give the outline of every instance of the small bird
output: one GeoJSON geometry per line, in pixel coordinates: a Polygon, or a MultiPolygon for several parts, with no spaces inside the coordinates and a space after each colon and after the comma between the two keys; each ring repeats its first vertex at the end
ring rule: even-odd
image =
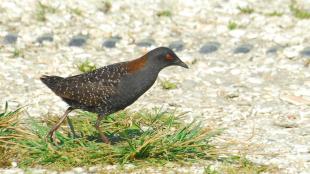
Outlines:
{"type": "Polygon", "coordinates": [[[57,76],[48,76],[44,75],[39,79],[58,96],[62,98],[69,106],[57,124],[51,129],[46,136],[56,143],[54,132],[59,128],[63,121],[67,118],[72,132],[74,133],[73,126],[68,116],[71,111],[76,109],[80,109],[99,114],[98,115],[95,126],[100,135],[100,137],[104,143],[110,143],[109,139],[103,134],[100,125],[101,120],[106,116],[116,112],[125,108],[133,103],[153,85],[157,78],[160,71],[166,67],[174,65],[188,68],[188,66],[170,49],[166,47],[159,47],[152,50],[141,57],[135,60],[117,63],[102,67],[91,72],[81,74],[64,78],[57,76]]]}

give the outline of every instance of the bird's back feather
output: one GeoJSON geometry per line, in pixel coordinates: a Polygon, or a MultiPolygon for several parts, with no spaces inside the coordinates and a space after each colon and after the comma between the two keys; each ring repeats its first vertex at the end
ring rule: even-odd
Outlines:
{"type": "Polygon", "coordinates": [[[70,105],[74,104],[78,108],[84,106],[89,107],[93,107],[105,105],[109,105],[110,98],[117,93],[116,88],[122,76],[127,73],[125,68],[119,63],[106,66],[98,69],[92,72],[86,73],[65,78],[54,76],[42,76],[41,78],[42,82],[48,86],[52,91],[70,105]]]}

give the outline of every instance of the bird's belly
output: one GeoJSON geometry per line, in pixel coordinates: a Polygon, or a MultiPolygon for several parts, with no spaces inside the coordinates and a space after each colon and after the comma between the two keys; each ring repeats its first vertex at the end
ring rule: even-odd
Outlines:
{"type": "Polygon", "coordinates": [[[113,103],[112,105],[119,110],[123,109],[132,104],[143,94],[146,90],[143,92],[144,91],[131,90],[125,93],[121,94],[121,96],[116,97],[113,99],[113,103]]]}

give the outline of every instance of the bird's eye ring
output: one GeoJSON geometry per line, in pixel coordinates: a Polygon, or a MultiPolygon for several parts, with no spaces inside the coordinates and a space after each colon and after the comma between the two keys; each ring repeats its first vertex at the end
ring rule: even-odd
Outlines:
{"type": "Polygon", "coordinates": [[[168,53],[168,55],[167,53],[165,59],[170,61],[174,59],[172,55],[168,53]]]}

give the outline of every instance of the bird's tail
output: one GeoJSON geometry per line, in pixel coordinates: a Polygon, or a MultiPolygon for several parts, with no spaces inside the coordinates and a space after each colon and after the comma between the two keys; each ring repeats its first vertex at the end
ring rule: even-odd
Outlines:
{"type": "Polygon", "coordinates": [[[44,75],[40,77],[40,80],[47,86],[51,89],[54,90],[58,83],[59,84],[64,78],[57,76],[48,76],[44,75]]]}

